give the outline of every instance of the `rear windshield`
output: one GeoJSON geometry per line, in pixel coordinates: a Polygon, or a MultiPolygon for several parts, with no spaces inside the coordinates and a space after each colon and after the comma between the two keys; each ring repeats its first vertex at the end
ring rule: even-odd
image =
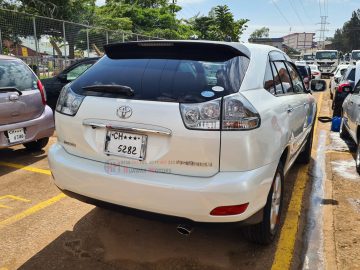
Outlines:
{"type": "Polygon", "coordinates": [[[305,78],[303,77],[308,77],[308,75],[307,68],[304,66],[297,66],[297,68],[302,77],[305,78]]]}
{"type": "Polygon", "coordinates": [[[244,76],[249,63],[249,59],[243,56],[237,56],[229,60],[213,62],[214,61],[201,61],[173,59],[110,59],[105,55],[101,60],[88,70],[76,80],[71,85],[72,90],[78,94],[107,97],[114,97],[114,93],[103,92],[99,91],[93,92],[83,89],[83,87],[91,86],[112,85],[118,85],[130,87],[134,91],[134,95],[129,97],[120,93],[117,97],[131,99],[171,102],[183,102],[187,103],[198,102],[202,102],[224,96],[239,91],[244,76]]]}
{"type": "Polygon", "coordinates": [[[18,60],[0,60],[0,88],[7,87],[14,87],[21,91],[37,89],[37,78],[30,69],[22,62],[18,60]]]}

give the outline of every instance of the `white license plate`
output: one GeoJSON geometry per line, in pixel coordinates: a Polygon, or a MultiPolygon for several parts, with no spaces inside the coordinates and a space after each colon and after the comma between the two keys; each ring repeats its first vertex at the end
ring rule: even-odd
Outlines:
{"type": "Polygon", "coordinates": [[[23,141],[24,139],[25,141],[25,133],[23,128],[19,128],[19,129],[10,130],[6,133],[8,133],[8,138],[10,143],[14,143],[23,141]]]}
{"type": "Polygon", "coordinates": [[[141,135],[132,133],[128,133],[117,130],[108,130],[107,133],[105,143],[105,153],[108,155],[114,155],[129,158],[131,159],[144,160],[145,158],[147,142],[147,135],[141,135]]]}

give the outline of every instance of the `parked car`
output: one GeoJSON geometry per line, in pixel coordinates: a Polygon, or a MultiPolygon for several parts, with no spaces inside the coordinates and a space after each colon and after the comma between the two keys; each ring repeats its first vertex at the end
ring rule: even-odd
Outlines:
{"type": "Polygon", "coordinates": [[[305,62],[301,61],[296,61],[295,63],[298,70],[299,71],[302,78],[305,86],[308,91],[310,88],[311,74],[311,70],[309,66],[305,62]]]}
{"type": "Polygon", "coordinates": [[[355,66],[350,64],[345,73],[341,79],[339,83],[335,88],[335,93],[332,104],[333,114],[333,116],[341,116],[341,112],[343,103],[348,94],[351,92],[354,86],[355,76],[355,66]]]}
{"type": "Polygon", "coordinates": [[[338,85],[341,80],[342,76],[346,73],[346,71],[349,66],[348,64],[342,64],[338,66],[333,75],[332,77],[331,75],[330,88],[330,99],[334,99],[333,98],[335,94],[335,89],[338,85]]]}
{"type": "Polygon", "coordinates": [[[54,131],[54,125],[53,112],[46,104],[46,95],[42,84],[35,74],[24,62],[19,59],[12,57],[0,55],[0,148],[4,148],[16,145],[23,144],[28,150],[35,151],[40,150],[46,146],[50,137],[54,131]]]}
{"type": "Polygon", "coordinates": [[[106,55],[80,77],[62,89],[55,112],[58,141],[50,148],[48,156],[55,184],[65,193],[80,200],[98,205],[105,202],[130,208],[135,213],[142,211],[175,217],[184,225],[177,228],[180,233],[190,233],[189,226],[195,223],[213,223],[252,224],[244,229],[248,238],[258,243],[270,243],[278,232],[284,196],[284,177],[296,160],[306,163],[310,161],[316,105],[314,98],[306,88],[296,67],[285,53],[273,47],[263,45],[222,42],[188,41],[147,41],[105,45],[106,55]]]}
{"type": "Polygon", "coordinates": [[[340,136],[343,138],[352,138],[357,145],[356,156],[355,160],[356,162],[356,170],[360,175],[360,61],[356,63],[355,74],[355,86],[352,91],[348,94],[343,103],[342,108],[342,122],[340,130],[340,136]]]}
{"type": "Polygon", "coordinates": [[[308,64],[314,64],[315,58],[314,54],[312,53],[307,53],[303,55],[303,60],[308,64]]]}
{"type": "Polygon", "coordinates": [[[315,79],[320,80],[321,78],[321,72],[319,70],[317,65],[311,64],[309,65],[311,72],[311,79],[315,79]]]}
{"type": "Polygon", "coordinates": [[[67,68],[58,75],[51,78],[46,78],[41,80],[45,88],[47,95],[47,102],[50,107],[55,110],[57,100],[60,94],[61,89],[68,83],[74,80],[83,73],[90,67],[97,62],[99,58],[85,58],[73,64],[67,68]]]}

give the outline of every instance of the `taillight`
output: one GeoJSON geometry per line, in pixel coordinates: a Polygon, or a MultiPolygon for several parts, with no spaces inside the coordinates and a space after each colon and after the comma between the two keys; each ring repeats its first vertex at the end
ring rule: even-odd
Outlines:
{"type": "Polygon", "coordinates": [[[224,97],[221,105],[221,98],[207,102],[192,104],[180,104],[180,110],[183,121],[186,127],[190,129],[203,130],[250,130],[259,127],[260,123],[260,116],[254,107],[240,94],[235,94],[224,97]]]}
{"type": "Polygon", "coordinates": [[[63,114],[71,116],[74,116],[77,112],[85,97],[77,94],[72,91],[68,83],[67,85],[65,85],[60,93],[57,103],[56,107],[56,111],[63,114]]]}
{"type": "Polygon", "coordinates": [[[211,101],[202,103],[190,104],[180,104],[180,109],[183,121],[186,127],[190,129],[209,130],[219,130],[220,128],[221,103],[221,99],[211,101]]]}
{"type": "Polygon", "coordinates": [[[313,75],[319,75],[321,73],[317,72],[313,72],[313,75]]]}
{"type": "Polygon", "coordinates": [[[223,102],[222,130],[249,130],[254,129],[260,126],[260,116],[256,110],[247,99],[237,92],[236,94],[231,95],[224,97],[223,102]]]}
{"type": "Polygon", "coordinates": [[[351,85],[348,83],[342,83],[344,84],[340,84],[337,89],[337,92],[341,93],[344,92],[350,92],[351,88],[351,85]]]}
{"type": "Polygon", "coordinates": [[[45,90],[43,85],[39,79],[37,82],[37,87],[39,90],[41,95],[42,101],[43,104],[46,105],[46,101],[47,99],[45,90]]]}

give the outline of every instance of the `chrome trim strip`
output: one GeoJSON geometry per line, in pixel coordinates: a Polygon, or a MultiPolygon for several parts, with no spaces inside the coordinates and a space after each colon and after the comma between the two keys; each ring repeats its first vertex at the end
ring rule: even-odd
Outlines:
{"type": "Polygon", "coordinates": [[[171,131],[167,131],[154,129],[142,128],[125,126],[121,125],[108,124],[98,123],[89,121],[85,121],[84,120],[83,125],[98,128],[103,128],[112,129],[121,130],[125,132],[138,132],[148,134],[154,134],[167,136],[171,136],[172,134],[172,132],[171,131]]]}

